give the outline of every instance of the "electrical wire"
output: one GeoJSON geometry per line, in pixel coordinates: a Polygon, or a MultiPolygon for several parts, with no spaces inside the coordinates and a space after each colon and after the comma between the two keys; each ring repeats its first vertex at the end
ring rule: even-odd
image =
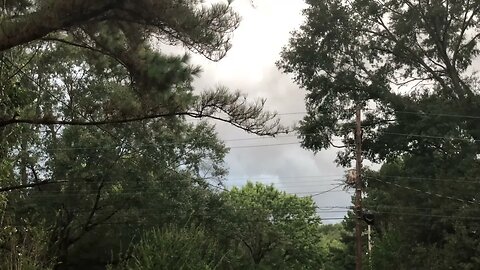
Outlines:
{"type": "Polygon", "coordinates": [[[465,178],[439,178],[419,177],[404,176],[388,175],[381,175],[382,178],[395,178],[411,180],[422,181],[426,181],[445,182],[464,183],[480,184],[480,179],[472,180],[460,180],[465,178]]]}
{"type": "MultiPolygon", "coordinates": [[[[313,197],[324,194],[331,192],[335,192],[339,190],[336,190],[336,189],[341,187],[345,185],[341,184],[340,184],[330,189],[323,191],[315,193],[309,197],[313,197]]],[[[296,192],[295,194],[297,194],[296,192]]]]}
{"type": "MultiPolygon", "coordinates": [[[[75,191],[69,191],[65,192],[59,191],[47,191],[45,192],[49,194],[41,193],[45,191],[41,191],[36,193],[27,195],[28,197],[41,198],[46,198],[69,197],[75,197],[87,195],[97,195],[98,192],[96,190],[88,191],[83,191],[77,190],[75,191]]],[[[159,193],[157,192],[140,190],[130,190],[126,190],[118,191],[111,191],[111,190],[102,192],[103,196],[112,195],[116,196],[135,195],[140,196],[155,195],[159,193]]],[[[286,194],[293,195],[304,195],[319,196],[317,195],[333,192],[342,192],[347,193],[352,191],[337,190],[333,189],[328,189],[330,190],[312,191],[285,192],[286,194]]],[[[219,187],[218,189],[223,189],[219,187]]]]}
{"type": "Polygon", "coordinates": [[[391,185],[401,188],[405,189],[430,196],[433,196],[463,203],[468,204],[473,204],[480,205],[480,202],[475,201],[471,200],[462,199],[457,197],[435,193],[436,192],[423,191],[419,189],[401,185],[394,183],[390,181],[382,180],[377,178],[369,177],[365,177],[368,179],[372,180],[391,185]]]}
{"type": "MultiPolygon", "coordinates": [[[[433,116],[448,117],[461,118],[480,119],[480,116],[476,115],[462,115],[458,114],[438,113],[423,112],[407,111],[395,110],[394,113],[405,114],[415,114],[425,116],[433,116]]],[[[278,113],[277,115],[281,116],[284,115],[305,115],[309,112],[305,111],[301,111],[303,112],[294,112],[278,113]]],[[[372,111],[376,111],[373,109],[365,109],[363,110],[372,111]]]]}
{"type": "MultiPolygon", "coordinates": [[[[413,137],[433,139],[452,140],[458,140],[472,142],[480,142],[480,139],[473,139],[457,137],[435,136],[431,135],[415,134],[406,133],[386,132],[379,132],[379,134],[398,136],[413,137]]],[[[64,147],[46,148],[45,151],[61,151],[84,150],[101,150],[116,149],[120,149],[123,147],[118,145],[109,147],[101,146],[77,147],[64,147]]],[[[248,145],[232,146],[226,145],[227,149],[246,149],[251,148],[272,147],[281,146],[298,145],[302,143],[300,140],[295,142],[275,143],[262,144],[248,145]]],[[[155,147],[164,146],[177,146],[188,145],[192,143],[149,143],[136,146],[151,146],[155,147]]],[[[248,138],[251,139],[253,140],[255,138],[248,138]]],[[[240,139],[234,139],[237,140],[242,140],[240,139]]]]}

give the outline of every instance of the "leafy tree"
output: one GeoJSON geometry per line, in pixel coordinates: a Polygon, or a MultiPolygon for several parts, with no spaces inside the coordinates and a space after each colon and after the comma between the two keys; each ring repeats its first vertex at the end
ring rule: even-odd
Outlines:
{"type": "Polygon", "coordinates": [[[79,264],[92,269],[93,265],[107,264],[114,253],[122,252],[139,233],[146,229],[168,223],[183,223],[189,220],[207,220],[210,204],[215,205],[217,195],[210,191],[210,185],[221,179],[225,171],[221,165],[225,151],[223,144],[219,143],[211,126],[204,124],[194,126],[186,124],[164,127],[162,123],[150,123],[148,127],[143,125],[130,125],[110,130],[110,134],[105,134],[102,130],[82,127],[66,128],[56,142],[54,148],[50,144],[44,145],[51,156],[47,164],[53,175],[52,179],[65,179],[39,188],[10,193],[8,206],[10,210],[15,212],[17,226],[24,226],[37,223],[45,219],[49,225],[50,241],[50,254],[62,263],[71,267],[79,264]],[[115,140],[117,136],[122,137],[122,144],[115,140]]]}
{"type": "MultiPolygon", "coordinates": [[[[48,103],[38,100],[40,108],[27,113],[9,104],[0,117],[0,127],[17,123],[52,125],[102,125],[176,116],[207,117],[225,121],[251,132],[262,134],[274,134],[278,129],[278,125],[273,114],[263,112],[263,102],[248,104],[240,93],[231,93],[221,88],[196,95],[192,93],[191,81],[201,70],[188,64],[188,56],[170,56],[159,52],[158,42],[183,45],[214,60],[220,60],[230,47],[229,36],[239,23],[238,15],[232,11],[228,4],[220,3],[207,5],[199,1],[167,1],[160,3],[148,1],[65,1],[61,3],[45,0],[33,1],[10,1],[2,7],[2,33],[0,37],[0,48],[4,50],[1,60],[5,73],[4,83],[14,85],[8,88],[24,88],[30,98],[40,95],[49,95],[55,99],[48,103]],[[63,87],[79,81],[87,84],[82,91],[92,95],[82,104],[78,104],[78,84],[68,91],[63,87]],[[68,104],[69,114],[47,110],[53,105],[61,106],[62,101],[68,104]],[[108,93],[109,100],[102,103],[94,102],[98,94],[108,93]],[[15,57],[26,54],[25,61],[15,57]],[[19,30],[23,35],[11,35],[19,30]],[[33,59],[39,54],[40,61],[33,59]]],[[[19,91],[11,89],[13,95],[19,91]]]]}
{"type": "Polygon", "coordinates": [[[403,153],[421,152],[430,149],[442,151],[467,145],[478,148],[478,144],[473,144],[472,140],[479,139],[479,122],[470,117],[458,117],[458,115],[476,116],[479,107],[478,86],[473,61],[478,53],[478,3],[474,1],[335,1],[309,0],[304,11],[306,20],[299,30],[294,32],[288,46],[283,51],[278,65],[281,70],[294,76],[294,80],[307,91],[306,101],[308,114],[300,124],[301,137],[306,148],[316,151],[332,146],[332,136],[342,137],[347,150],[339,155],[340,164],[346,165],[353,155],[352,117],[357,106],[366,107],[366,118],[362,124],[365,128],[363,135],[365,154],[372,161],[392,159],[403,153]]]}
{"type": "Polygon", "coordinates": [[[162,53],[157,43],[180,44],[213,60],[221,59],[230,47],[229,36],[239,23],[239,17],[224,3],[208,5],[200,1],[63,1],[35,0],[7,1],[0,8],[0,161],[1,191],[6,193],[9,218],[18,226],[40,227],[45,221],[48,238],[46,251],[59,269],[102,269],[120,254],[146,230],[168,224],[184,224],[188,220],[208,224],[210,217],[204,214],[219,205],[219,196],[210,186],[218,184],[225,172],[222,161],[227,149],[217,140],[213,126],[204,122],[187,124],[186,117],[217,119],[256,134],[274,134],[281,130],[274,115],[263,110],[264,101],[249,103],[244,96],[221,87],[195,93],[191,83],[201,68],[190,65],[188,55],[174,56],[162,53]]]}
{"type": "Polygon", "coordinates": [[[54,258],[48,258],[47,253],[47,246],[46,241],[48,237],[45,228],[42,226],[37,227],[29,224],[25,226],[18,226],[12,218],[12,216],[7,214],[7,201],[6,197],[0,194],[0,228],[3,228],[0,232],[0,269],[18,269],[22,270],[37,269],[52,269],[54,258]]]}
{"type": "Polygon", "coordinates": [[[353,247],[353,236],[344,228],[346,227],[345,222],[341,223],[322,225],[320,229],[322,237],[320,243],[322,251],[321,252],[324,256],[322,269],[329,270],[350,269],[354,268],[354,260],[353,256],[354,252],[353,247]]]}
{"type": "Polygon", "coordinates": [[[120,269],[132,270],[141,269],[153,270],[160,269],[202,269],[206,270],[213,269],[217,269],[224,258],[226,254],[221,254],[217,244],[205,231],[199,227],[193,227],[181,228],[169,227],[161,230],[155,229],[145,235],[140,242],[134,249],[132,257],[120,269]]]}
{"type": "Polygon", "coordinates": [[[342,256],[346,246],[340,241],[343,233],[342,225],[321,225],[311,198],[299,198],[293,195],[288,195],[273,188],[259,183],[249,183],[245,186],[222,192],[222,206],[208,213],[217,217],[206,231],[203,226],[187,227],[169,227],[165,230],[155,230],[151,233],[146,234],[140,244],[136,246],[133,258],[127,260],[127,269],[149,268],[161,265],[165,268],[188,269],[316,269],[342,269],[334,267],[343,266],[342,256]]]}
{"type": "MultiPolygon", "coordinates": [[[[239,25],[239,17],[227,5],[222,3],[214,4],[209,7],[198,0],[190,1],[167,1],[163,2],[141,1],[119,1],[111,0],[93,1],[89,0],[75,1],[71,0],[59,2],[47,0],[8,1],[2,7],[2,32],[0,36],[0,50],[4,50],[43,38],[56,38],[48,35],[63,32],[72,32],[111,26],[125,32],[129,32],[129,40],[123,40],[128,45],[133,45],[131,49],[140,49],[136,43],[144,35],[157,35],[172,43],[181,43],[208,56],[221,58],[229,47],[228,42],[228,34],[239,25]]],[[[111,43],[101,43],[106,46],[118,50],[122,48],[111,43]]],[[[135,55],[124,55],[129,58],[135,55]]]]}
{"type": "Polygon", "coordinates": [[[229,244],[232,248],[237,247],[236,257],[231,260],[237,260],[236,268],[271,269],[311,269],[320,267],[323,259],[319,243],[321,239],[320,219],[316,213],[316,206],[311,198],[300,198],[277,190],[272,186],[268,186],[258,183],[254,184],[250,182],[241,188],[235,188],[223,194],[227,206],[231,209],[227,215],[225,227],[227,239],[232,239],[229,244]]]}
{"type": "MultiPolygon", "coordinates": [[[[148,228],[159,223],[186,220],[193,212],[202,213],[216,196],[208,191],[209,183],[204,178],[219,180],[225,172],[222,163],[226,148],[216,138],[213,126],[202,122],[196,125],[188,124],[183,117],[172,116],[153,120],[95,127],[81,125],[59,126],[50,125],[46,126],[8,125],[3,128],[2,161],[3,191],[29,187],[36,187],[9,194],[8,206],[19,226],[34,225],[46,220],[50,235],[49,254],[66,267],[72,267],[80,262],[87,268],[108,263],[112,255],[124,250],[138,233],[138,222],[148,228]],[[108,223],[114,223],[115,230],[108,230],[108,223]],[[96,241],[101,234],[106,241],[96,241]]],[[[16,112],[28,115],[44,114],[50,117],[58,116],[72,121],[109,117],[119,107],[131,114],[142,103],[131,96],[132,89],[123,88],[121,84],[129,75],[112,59],[103,59],[104,63],[114,66],[110,73],[92,69],[86,67],[97,60],[73,47],[60,45],[40,53],[22,51],[26,56],[22,71],[17,70],[14,65],[3,66],[4,83],[11,83],[8,78],[19,82],[14,84],[24,96],[20,98],[12,87],[5,87],[5,111],[16,112]],[[112,113],[108,104],[116,104],[112,113]]],[[[215,103],[215,97],[212,93],[203,95],[202,101],[207,107],[215,103]]],[[[191,74],[181,79],[185,87],[185,92],[191,91],[191,74]]],[[[179,89],[178,97],[188,102],[188,93],[181,94],[179,89]]],[[[226,96],[239,99],[238,95],[220,91],[226,96]]],[[[224,106],[232,100],[224,99],[224,106]]]]}
{"type": "Polygon", "coordinates": [[[401,269],[424,268],[447,269],[461,266],[462,269],[476,269],[479,265],[475,259],[477,247],[480,240],[476,234],[476,217],[478,213],[478,184],[476,180],[480,167],[476,155],[473,150],[467,152],[465,148],[462,152],[452,153],[448,156],[437,153],[430,153],[426,152],[422,155],[406,155],[393,162],[383,165],[379,172],[367,174],[368,195],[365,201],[365,207],[375,213],[376,219],[376,230],[374,237],[373,261],[375,268],[382,268],[393,262],[401,269]],[[408,255],[410,260],[405,261],[400,258],[408,255]]]}
{"type": "MultiPolygon", "coordinates": [[[[376,212],[376,230],[374,238],[373,267],[381,269],[394,265],[399,269],[425,269],[478,268],[477,262],[473,259],[478,241],[473,223],[465,221],[475,215],[478,189],[474,181],[478,174],[479,132],[478,109],[480,104],[475,62],[478,53],[479,21],[479,3],[474,1],[334,1],[310,0],[304,12],[306,20],[299,30],[294,32],[288,46],[284,48],[278,67],[283,71],[293,75],[295,81],[307,91],[306,104],[308,114],[300,124],[299,130],[304,147],[316,151],[335,146],[346,150],[339,153],[337,161],[347,167],[354,156],[353,117],[355,109],[359,106],[364,110],[362,145],[364,157],[372,161],[387,162],[378,173],[366,173],[366,207],[376,212]],[[343,145],[339,146],[332,143],[332,137],[342,137],[343,145]],[[458,248],[464,249],[468,255],[464,256],[458,248]]],[[[353,230],[352,226],[347,224],[347,230],[353,230]]]]}

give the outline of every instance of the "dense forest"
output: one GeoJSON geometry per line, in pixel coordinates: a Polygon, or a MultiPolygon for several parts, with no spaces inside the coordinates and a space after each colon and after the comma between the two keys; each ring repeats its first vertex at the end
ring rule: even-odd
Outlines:
{"type": "Polygon", "coordinates": [[[480,269],[480,180],[480,102],[478,85],[480,1],[410,1],[406,0],[374,1],[306,0],[303,23],[291,36],[276,64],[279,70],[290,76],[306,93],[307,114],[294,129],[280,125],[278,116],[264,109],[265,100],[255,100],[225,87],[213,86],[208,90],[194,89],[193,82],[202,68],[191,63],[190,55],[168,55],[159,44],[181,46],[210,60],[219,61],[230,51],[232,36],[242,20],[229,1],[175,0],[2,0],[0,4],[0,269],[18,270],[45,269],[355,269],[354,226],[358,218],[369,222],[372,234],[364,233],[364,269],[480,269]],[[351,210],[340,224],[323,224],[312,197],[287,194],[271,185],[249,182],[242,186],[227,188],[224,184],[228,171],[224,161],[229,149],[219,138],[213,121],[219,121],[258,136],[274,136],[288,132],[297,133],[303,148],[316,152],[338,147],[337,164],[349,169],[355,157],[355,140],[361,139],[362,158],[381,165],[379,170],[363,168],[363,207],[359,217],[351,210]],[[363,112],[361,138],[354,137],[355,111],[360,106],[363,112]]]}

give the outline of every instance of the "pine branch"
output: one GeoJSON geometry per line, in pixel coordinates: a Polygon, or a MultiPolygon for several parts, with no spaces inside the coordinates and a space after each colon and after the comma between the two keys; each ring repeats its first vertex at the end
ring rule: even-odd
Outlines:
{"type": "Polygon", "coordinates": [[[95,0],[85,0],[81,1],[69,0],[61,0],[50,6],[42,8],[32,13],[24,15],[18,18],[13,18],[5,20],[0,24],[0,52],[19,45],[25,44],[45,36],[50,33],[63,29],[78,25],[98,16],[112,9],[122,1],[108,0],[99,1],[95,0]]]}
{"type": "MultiPolygon", "coordinates": [[[[10,125],[17,124],[48,125],[58,125],[81,126],[98,126],[112,124],[121,124],[155,119],[168,117],[185,116],[199,119],[202,118],[208,118],[230,124],[247,132],[259,135],[275,135],[283,132],[283,129],[274,122],[271,127],[266,127],[262,123],[245,123],[244,119],[241,119],[241,116],[225,118],[208,113],[206,113],[202,110],[197,112],[175,112],[169,113],[149,114],[135,117],[125,118],[118,118],[95,120],[90,121],[88,120],[63,120],[48,118],[17,118],[17,116],[10,119],[2,120],[0,118],[0,128],[10,125]]],[[[244,118],[249,118],[246,114],[244,118]]]]}

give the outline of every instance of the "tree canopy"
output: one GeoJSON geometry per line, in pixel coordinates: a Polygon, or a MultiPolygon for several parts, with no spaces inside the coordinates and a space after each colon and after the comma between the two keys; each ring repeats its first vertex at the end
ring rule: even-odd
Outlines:
{"type": "Polygon", "coordinates": [[[320,269],[331,264],[325,260],[333,246],[343,249],[342,243],[336,242],[341,237],[333,230],[324,230],[316,213],[316,208],[311,198],[302,198],[279,191],[272,186],[250,182],[240,188],[234,188],[221,194],[223,205],[215,215],[217,220],[214,226],[205,228],[201,224],[194,227],[186,227],[181,229],[169,228],[161,231],[155,230],[146,234],[142,241],[137,245],[132,259],[128,260],[123,269],[155,269],[160,265],[164,268],[189,269],[320,269]]]}
{"type": "MultiPolygon", "coordinates": [[[[476,250],[478,246],[476,219],[478,186],[480,119],[478,112],[480,105],[478,82],[478,60],[480,31],[478,27],[480,2],[474,1],[340,1],[306,0],[307,7],[304,11],[305,21],[298,31],[294,31],[277,64],[280,70],[293,76],[296,83],[307,91],[306,102],[307,114],[298,127],[304,148],[318,151],[331,147],[343,148],[336,159],[339,164],[348,167],[354,156],[354,112],[360,106],[365,116],[362,121],[362,154],[365,159],[383,164],[379,171],[364,170],[365,188],[364,209],[374,216],[372,253],[365,260],[365,264],[374,269],[385,269],[393,266],[397,269],[478,269],[476,250]],[[334,144],[333,139],[342,138],[343,145],[334,144]]],[[[352,212],[343,224],[347,232],[353,231],[352,212]]],[[[352,238],[345,235],[342,240],[353,254],[352,238]]]]}
{"type": "Polygon", "coordinates": [[[0,268],[15,269],[49,268],[60,269],[104,269],[109,264],[118,264],[132,254],[130,247],[138,242],[141,236],[155,228],[179,228],[187,224],[201,224],[206,227],[217,223],[213,213],[223,204],[219,193],[226,171],[223,160],[228,150],[218,138],[213,124],[203,121],[189,122],[187,118],[208,118],[226,122],[245,131],[260,135],[273,135],[284,130],[279,124],[275,114],[264,111],[264,100],[250,101],[239,92],[222,87],[195,90],[191,83],[201,72],[200,67],[191,64],[189,54],[174,55],[163,52],[164,45],[181,45],[214,61],[221,59],[230,47],[230,36],[239,23],[239,17],[231,8],[228,2],[211,4],[200,1],[63,1],[37,0],[13,1],[5,0],[0,7],[0,226],[5,229],[0,232],[0,268]]]}
{"type": "Polygon", "coordinates": [[[447,148],[457,148],[479,139],[479,128],[475,116],[479,107],[478,90],[474,61],[478,53],[478,3],[474,1],[334,1],[310,0],[304,12],[306,20],[299,30],[294,32],[289,43],[284,49],[278,65],[282,71],[292,74],[296,82],[307,91],[306,101],[308,114],[299,127],[304,146],[315,151],[330,147],[334,136],[342,137],[347,151],[339,156],[339,162],[346,164],[351,155],[353,140],[351,134],[353,112],[359,104],[365,109],[364,132],[364,147],[366,156],[373,161],[381,161],[411,151],[421,151],[425,148],[434,148],[441,151],[447,148]]]}
{"type": "Polygon", "coordinates": [[[320,219],[317,214],[315,204],[310,197],[302,198],[279,191],[272,186],[266,186],[262,184],[249,182],[241,188],[234,188],[230,191],[224,193],[227,206],[231,207],[232,211],[227,219],[233,221],[227,229],[231,232],[233,238],[238,241],[244,251],[250,258],[242,268],[254,268],[263,267],[281,269],[313,269],[322,266],[322,259],[319,246],[319,242],[321,238],[320,229],[320,219]]]}
{"type": "Polygon", "coordinates": [[[0,38],[1,62],[4,69],[2,82],[12,93],[4,91],[2,100],[9,100],[10,95],[18,95],[18,88],[24,88],[30,98],[36,93],[46,94],[56,89],[54,105],[60,106],[62,102],[69,103],[70,115],[59,115],[55,112],[38,111],[27,115],[13,104],[5,103],[0,118],[0,127],[16,123],[78,125],[101,125],[136,121],[162,117],[187,116],[196,118],[209,117],[227,122],[253,133],[271,135],[280,131],[275,115],[262,110],[264,101],[248,103],[241,94],[229,92],[221,88],[193,94],[191,82],[201,69],[190,64],[188,56],[173,56],[162,53],[158,44],[181,45],[212,60],[220,60],[231,46],[229,42],[232,31],[238,26],[239,16],[230,8],[229,3],[206,4],[200,1],[65,1],[6,1],[2,9],[0,38]],[[92,95],[110,93],[115,96],[105,96],[111,101],[107,104],[87,102],[81,109],[88,109],[87,113],[80,110],[70,94],[79,92],[81,87],[86,88],[92,95]],[[82,79],[82,85],[69,85],[74,88],[67,92],[64,86],[70,83],[65,76],[82,79]],[[63,66],[63,73],[56,73],[59,65],[63,66]],[[88,112],[99,112],[95,116],[88,112]]]}

